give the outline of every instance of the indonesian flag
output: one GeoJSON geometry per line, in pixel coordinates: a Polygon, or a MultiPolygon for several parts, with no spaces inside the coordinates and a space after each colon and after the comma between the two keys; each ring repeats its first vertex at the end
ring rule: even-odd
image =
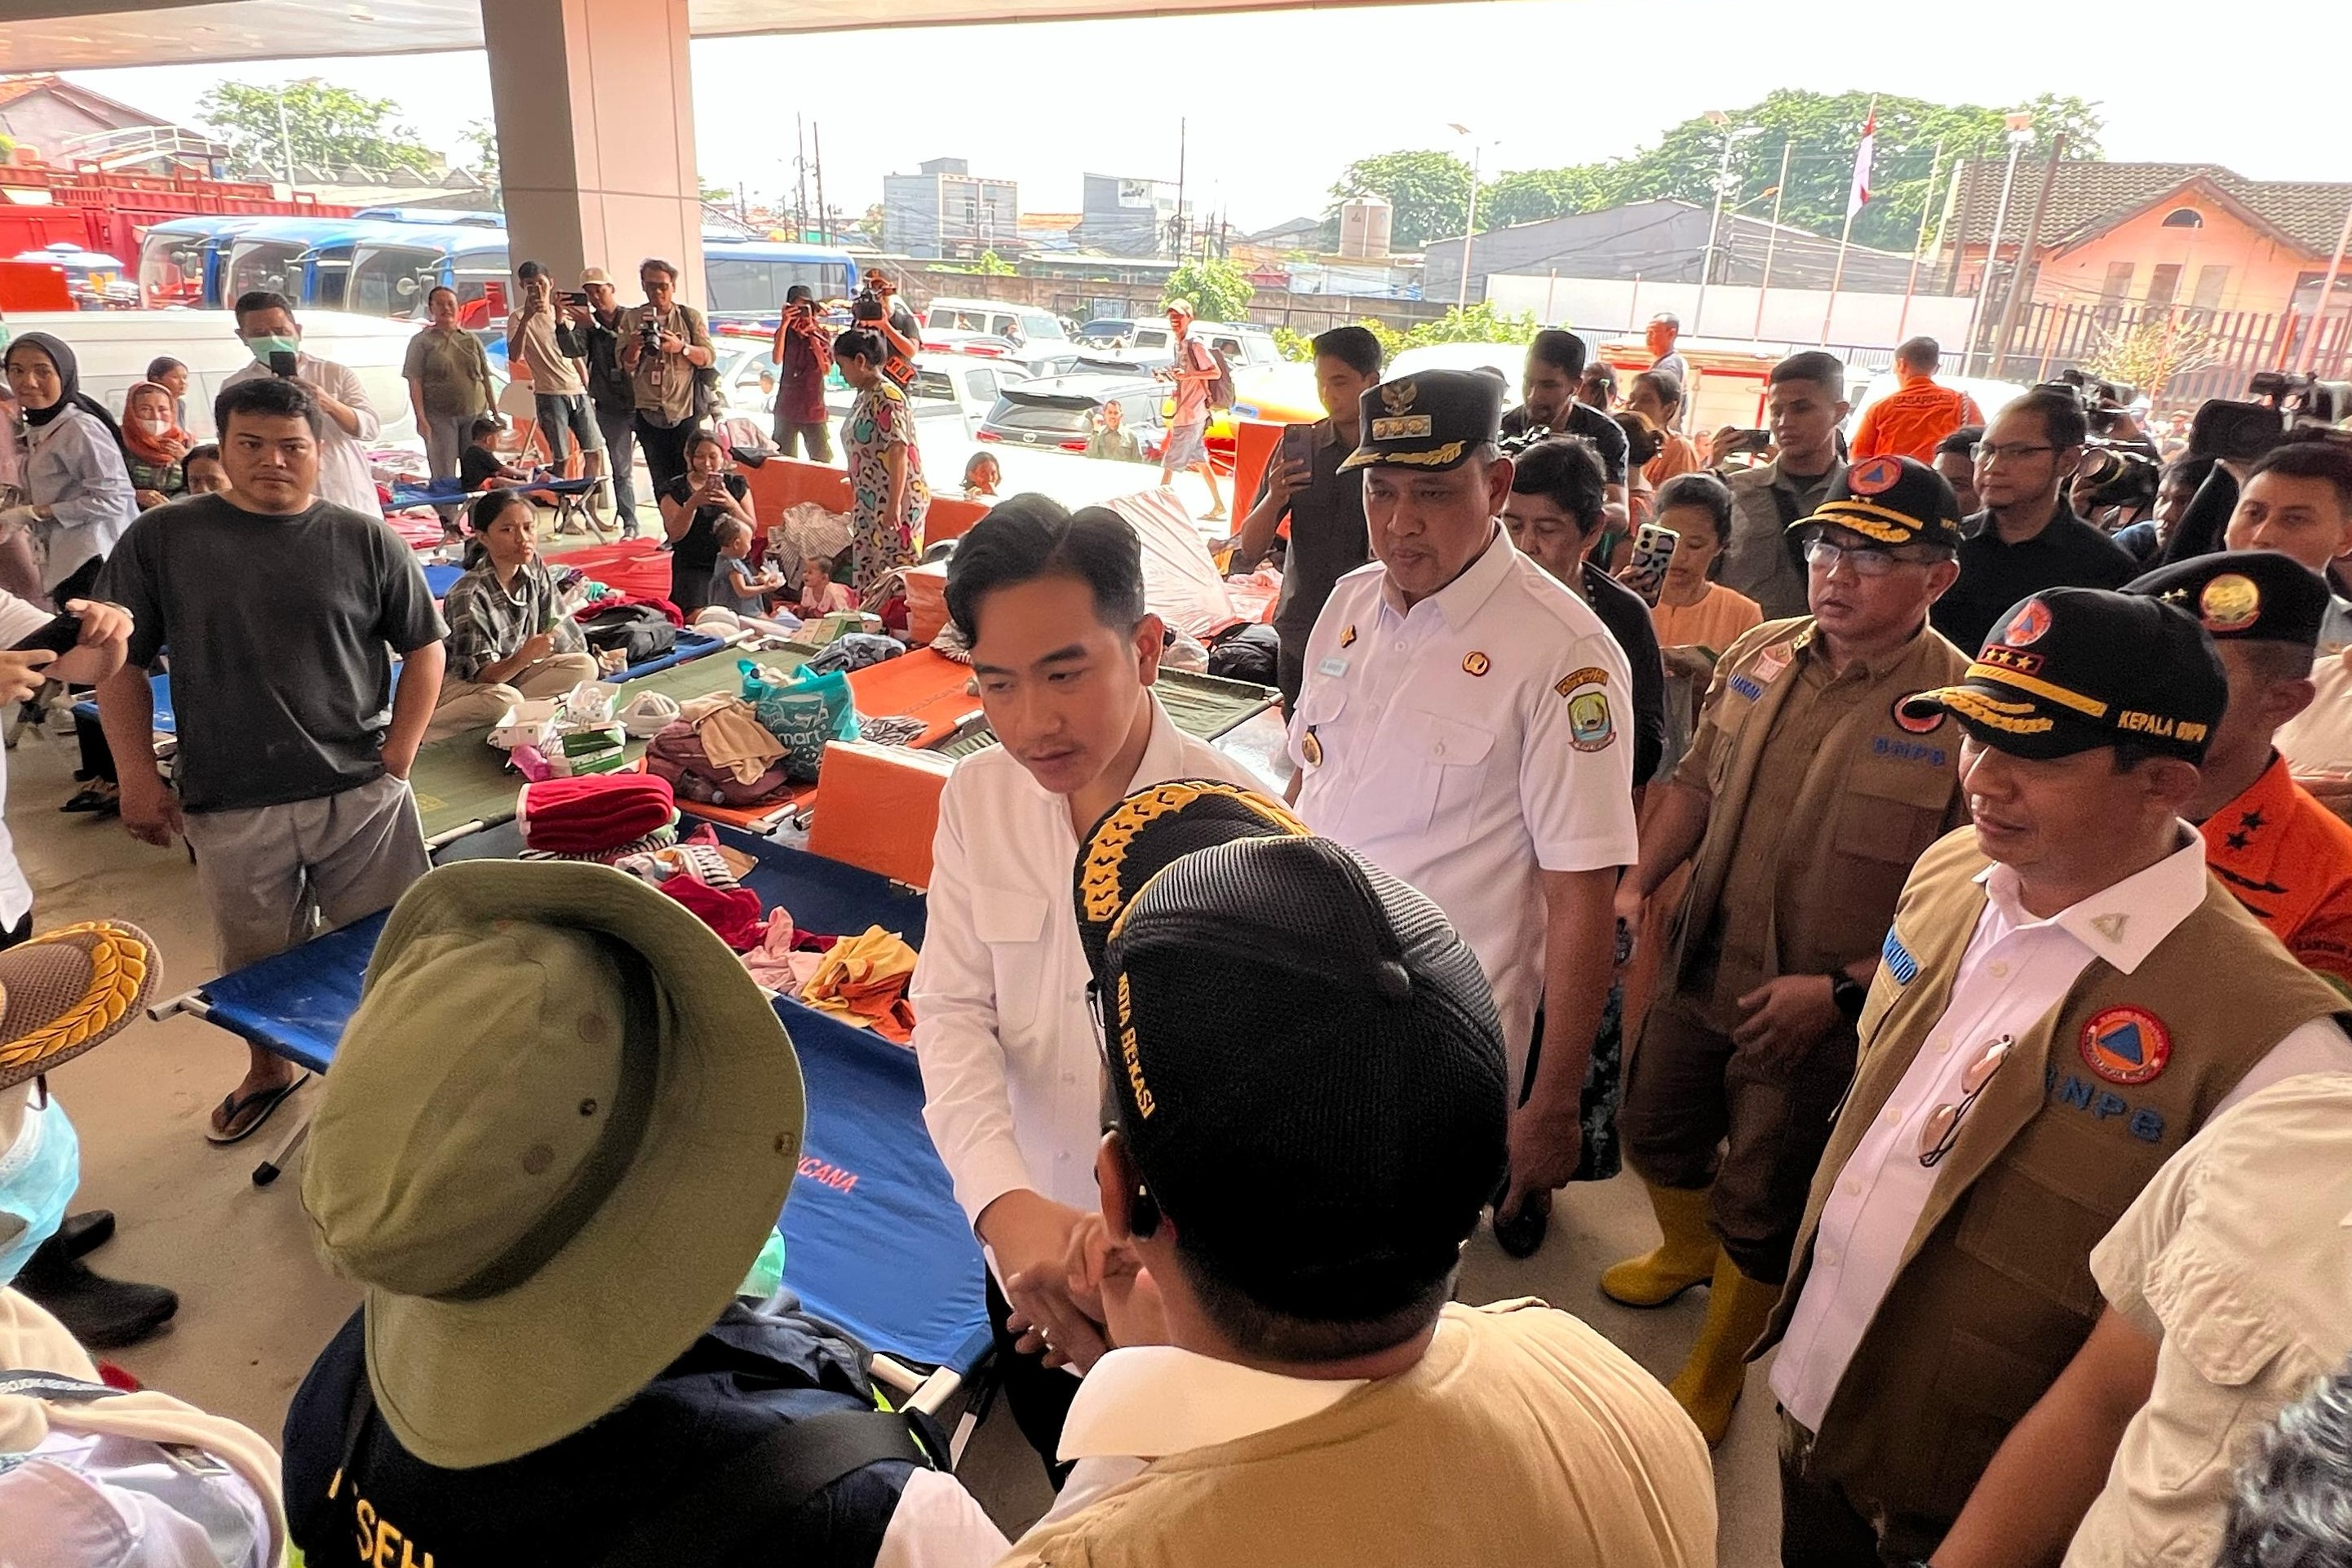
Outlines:
{"type": "Polygon", "coordinates": [[[1857,215],[1871,198],[1871,173],[1874,144],[1875,122],[1874,100],[1858,147],[1846,212],[1849,219],[1857,215]]]}

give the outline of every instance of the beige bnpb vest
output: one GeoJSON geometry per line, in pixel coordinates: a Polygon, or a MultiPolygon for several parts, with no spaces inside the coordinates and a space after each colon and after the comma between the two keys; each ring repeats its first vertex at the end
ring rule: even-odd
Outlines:
{"type": "Polygon", "coordinates": [[[1084,1564],[1095,1568],[1432,1568],[1432,1564],[1605,1564],[1609,1568],[1712,1568],[1717,1519],[1711,1467],[1700,1435],[1654,1378],[1580,1321],[1528,1300],[1480,1309],[1448,1306],[1430,1350],[1412,1370],[1359,1388],[1323,1412],[1252,1436],[1157,1459],[1139,1475],[1068,1516],[1024,1535],[1001,1568],[1084,1564]]]}
{"type": "MultiPolygon", "coordinates": [[[[2297,1026],[2340,1013],[2345,998],[2302,966],[2209,873],[2205,900],[2128,975],[2095,957],[2053,1011],[2021,1037],[1966,1121],[1906,1248],[1904,1263],[1839,1384],[1806,1465],[1809,1475],[1840,1483],[1860,1506],[1949,1524],[2009,1430],[2053,1383],[2088,1335],[2103,1302],[2088,1265],[2089,1253],[2168,1158],[2200,1130],[2242,1078],[2297,1026]],[[2126,1085],[2105,1079],[2087,1066],[2085,1032],[2130,1017],[2122,1007],[2153,1015],[2170,1037],[2169,1062],[2150,1080],[2126,1085]]],[[[1945,1013],[1957,973],[1987,898],[1976,877],[1988,863],[1965,828],[1930,848],[1904,890],[1860,1026],[1863,1045],[1854,1084],[1812,1185],[1788,1287],[1756,1353],[1780,1340],[1806,1279],[1821,1215],[1845,1164],[1945,1013]]]]}

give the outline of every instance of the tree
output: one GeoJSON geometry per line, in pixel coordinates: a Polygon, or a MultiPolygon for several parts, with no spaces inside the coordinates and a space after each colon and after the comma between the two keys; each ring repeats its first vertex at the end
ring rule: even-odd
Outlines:
{"type": "Polygon", "coordinates": [[[1017,271],[1016,266],[1004,259],[994,248],[985,248],[977,260],[975,270],[981,276],[1014,276],[1017,271]]]}
{"type": "Polygon", "coordinates": [[[499,184],[500,171],[497,134],[494,123],[488,119],[477,119],[467,123],[460,139],[472,149],[472,159],[467,166],[486,187],[499,184]]]}
{"type": "Polygon", "coordinates": [[[226,81],[209,89],[198,102],[197,112],[206,127],[232,149],[232,161],[282,171],[289,154],[296,164],[338,171],[352,165],[374,173],[406,168],[429,175],[442,167],[442,161],[411,127],[394,119],[399,106],[391,99],[374,99],[311,78],[277,87],[226,81]]]}
{"type": "Polygon", "coordinates": [[[2095,375],[2131,385],[2151,400],[2159,396],[2172,377],[2216,363],[2216,338],[2203,323],[2180,320],[2177,311],[2163,315],[2144,317],[2128,327],[2119,325],[2105,329],[2094,347],[2082,360],[2082,368],[2095,375]]]}
{"type": "Polygon", "coordinates": [[[1246,309],[1255,289],[1240,264],[1224,258],[1192,258],[1182,263],[1171,272],[1162,292],[1162,304],[1181,299],[1189,300],[1200,320],[1217,321],[1245,321],[1246,309]]]}
{"type": "Polygon", "coordinates": [[[1344,202],[1364,196],[1384,197],[1391,205],[1391,244],[1400,250],[1420,249],[1433,239],[1463,233],[1473,174],[1469,165],[1451,153],[1434,151],[1399,151],[1359,160],[1347,167],[1331,189],[1334,212],[1344,202]]]}
{"type": "Polygon", "coordinates": [[[1512,315],[1501,314],[1491,302],[1484,301],[1466,307],[1449,307],[1444,318],[1418,323],[1398,337],[1390,353],[1438,343],[1525,343],[1531,341],[1538,326],[1533,312],[1512,315]]]}

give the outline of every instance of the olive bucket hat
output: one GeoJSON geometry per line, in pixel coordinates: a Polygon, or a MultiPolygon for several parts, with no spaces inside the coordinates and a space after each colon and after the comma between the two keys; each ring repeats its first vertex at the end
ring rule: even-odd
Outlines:
{"type": "Polygon", "coordinates": [[[329,1267],[364,1287],[366,1365],[378,1407],[404,1447],[425,1463],[457,1469],[506,1461],[568,1436],[635,1395],[718,1319],[776,1222],[799,1162],[804,1119],[803,1082],[789,1039],[772,1005],[734,955],[688,908],[639,879],[596,864],[477,860],[435,869],[402,898],[383,930],[315,1118],[301,1195],[329,1267]]]}

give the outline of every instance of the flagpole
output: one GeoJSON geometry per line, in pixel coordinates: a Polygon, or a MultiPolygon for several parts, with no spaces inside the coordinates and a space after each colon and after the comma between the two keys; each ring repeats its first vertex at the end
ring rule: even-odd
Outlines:
{"type": "Polygon", "coordinates": [[[1854,216],[1867,199],[1867,188],[1863,183],[1867,172],[1861,159],[1874,137],[1875,93],[1867,112],[1863,149],[1858,149],[1854,188],[1851,190],[1822,328],[1820,346],[1826,348],[1829,339],[1836,298],[1840,289],[1854,216]]]}
{"type": "Polygon", "coordinates": [[[1916,282],[1928,224],[1933,211],[1936,188],[1939,181],[1943,143],[1940,138],[1936,145],[1929,185],[1923,199],[1922,214],[1907,273],[1906,289],[1895,336],[1898,343],[1904,341],[1908,313],[1916,289],[1916,282]]]}
{"type": "Polygon", "coordinates": [[[1793,138],[1785,139],[1779,179],[1774,191],[1774,205],[1758,296],[1755,320],[1751,332],[1752,339],[1760,340],[1774,254],[1788,181],[1793,138]]]}

